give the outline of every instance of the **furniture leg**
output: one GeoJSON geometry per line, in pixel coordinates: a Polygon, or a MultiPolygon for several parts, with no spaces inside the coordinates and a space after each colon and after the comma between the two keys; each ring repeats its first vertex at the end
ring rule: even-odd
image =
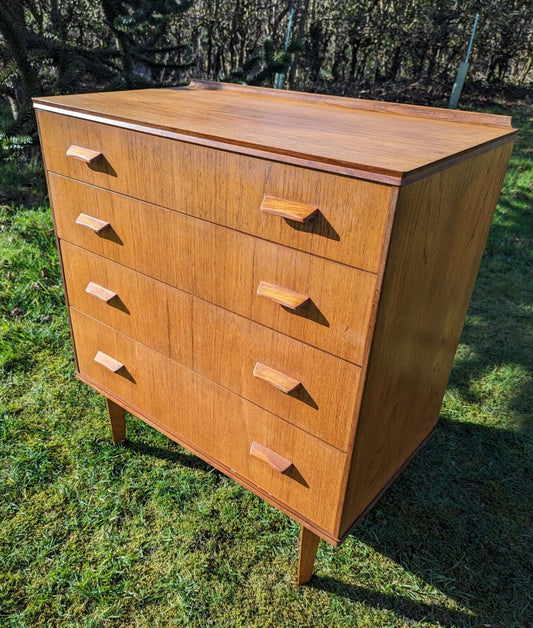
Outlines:
{"type": "Polygon", "coordinates": [[[110,399],[106,398],[108,412],[109,414],[111,429],[113,442],[116,444],[120,444],[125,440],[126,434],[126,428],[125,417],[126,411],[120,406],[110,399]]]}
{"type": "Polygon", "coordinates": [[[301,527],[300,544],[300,549],[297,581],[298,585],[307,583],[311,578],[312,574],[320,537],[318,536],[310,530],[303,526],[301,527]]]}

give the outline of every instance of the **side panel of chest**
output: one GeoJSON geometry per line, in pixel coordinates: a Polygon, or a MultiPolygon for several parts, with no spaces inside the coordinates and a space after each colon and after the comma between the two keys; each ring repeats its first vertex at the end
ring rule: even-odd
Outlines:
{"type": "Polygon", "coordinates": [[[390,483],[435,427],[491,223],[512,148],[509,144],[406,187],[400,191],[371,349],[367,364],[351,472],[342,519],[340,535],[346,535],[355,522],[390,483]]]}

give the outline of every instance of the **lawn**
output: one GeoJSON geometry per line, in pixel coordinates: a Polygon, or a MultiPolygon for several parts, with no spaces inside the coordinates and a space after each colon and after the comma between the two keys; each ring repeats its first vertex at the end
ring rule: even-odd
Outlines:
{"type": "Polygon", "coordinates": [[[128,444],[113,447],[103,398],[76,380],[50,212],[46,206],[40,164],[30,165],[22,172],[8,162],[0,165],[0,198],[16,200],[0,207],[0,610],[0,627],[205,626],[339,627],[470,626],[510,628],[533,626],[533,551],[532,540],[533,487],[533,130],[531,106],[498,110],[512,115],[520,132],[484,257],[435,435],[344,544],[337,548],[321,543],[311,584],[295,586],[299,525],[134,417],[128,417],[128,444]]]}

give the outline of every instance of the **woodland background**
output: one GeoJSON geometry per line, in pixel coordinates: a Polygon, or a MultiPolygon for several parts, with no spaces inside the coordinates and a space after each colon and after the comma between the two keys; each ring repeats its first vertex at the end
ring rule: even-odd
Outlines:
{"type": "Polygon", "coordinates": [[[0,0],[0,98],[9,105],[10,115],[3,116],[1,141],[5,152],[35,142],[35,126],[30,99],[36,95],[184,84],[192,77],[272,86],[276,71],[287,72],[283,86],[294,89],[440,105],[451,91],[458,65],[464,58],[476,12],[481,13],[473,48],[466,95],[489,99],[512,87],[521,99],[533,84],[533,0],[444,0],[437,3],[424,0],[150,0],[0,0]],[[284,49],[290,11],[294,9],[289,49],[284,49]]]}

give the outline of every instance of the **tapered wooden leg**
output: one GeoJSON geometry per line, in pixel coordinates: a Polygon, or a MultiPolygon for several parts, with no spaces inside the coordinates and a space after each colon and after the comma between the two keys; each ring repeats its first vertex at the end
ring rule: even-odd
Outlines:
{"type": "Polygon", "coordinates": [[[307,583],[311,578],[319,542],[320,538],[310,530],[302,526],[300,538],[300,550],[297,581],[298,585],[307,583]]]}
{"type": "Polygon", "coordinates": [[[126,411],[121,407],[110,399],[106,398],[108,412],[109,414],[111,429],[113,442],[116,444],[122,443],[125,439],[126,435],[126,426],[125,417],[126,411]]]}

